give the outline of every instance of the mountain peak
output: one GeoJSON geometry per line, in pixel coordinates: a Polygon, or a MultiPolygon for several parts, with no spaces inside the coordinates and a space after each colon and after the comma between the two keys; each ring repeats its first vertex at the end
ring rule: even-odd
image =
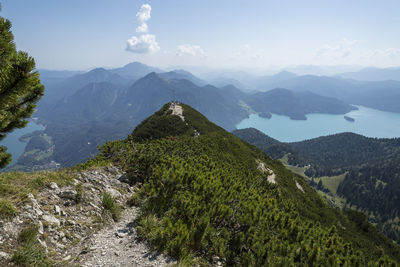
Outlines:
{"type": "Polygon", "coordinates": [[[100,73],[98,74],[103,73],[107,73],[109,72],[105,69],[100,67],[98,68],[93,69],[86,73],[100,73]]]}
{"type": "Polygon", "coordinates": [[[149,73],[154,72],[162,72],[162,70],[144,64],[139,62],[131,62],[122,67],[109,70],[112,71],[110,72],[116,73],[124,77],[131,79],[137,79],[146,75],[149,73]]]}
{"type": "Polygon", "coordinates": [[[297,74],[284,70],[282,71],[281,71],[277,73],[274,75],[272,76],[282,76],[289,77],[293,77],[297,76],[297,74]]]}
{"type": "Polygon", "coordinates": [[[203,86],[207,83],[206,82],[195,76],[191,73],[187,71],[180,69],[176,70],[170,71],[169,72],[159,73],[160,76],[166,79],[171,80],[187,80],[199,86],[203,86]]]}
{"type": "Polygon", "coordinates": [[[166,82],[166,79],[159,74],[155,72],[151,72],[149,73],[143,77],[138,80],[138,82],[141,81],[159,81],[166,82]]]}
{"type": "Polygon", "coordinates": [[[141,67],[148,67],[148,66],[142,63],[135,61],[133,62],[131,62],[123,66],[123,68],[134,67],[140,66],[141,67]]]}
{"type": "Polygon", "coordinates": [[[177,102],[170,102],[165,104],[162,108],[137,126],[129,138],[137,142],[142,142],[147,140],[160,139],[168,137],[188,136],[197,137],[201,134],[218,131],[223,131],[223,129],[212,123],[204,116],[199,112],[188,105],[177,102]]]}

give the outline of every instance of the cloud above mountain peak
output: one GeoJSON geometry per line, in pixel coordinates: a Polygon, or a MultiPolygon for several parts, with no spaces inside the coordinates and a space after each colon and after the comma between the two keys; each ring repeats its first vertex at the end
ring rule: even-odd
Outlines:
{"type": "Polygon", "coordinates": [[[176,54],[179,56],[197,56],[206,57],[206,54],[204,50],[198,45],[184,44],[185,45],[180,45],[177,47],[176,54]]]}
{"type": "Polygon", "coordinates": [[[141,33],[145,33],[148,31],[148,27],[147,22],[151,17],[151,6],[148,4],[144,4],[139,8],[141,9],[137,12],[136,17],[139,24],[140,25],[136,28],[136,32],[141,33]]]}
{"type": "Polygon", "coordinates": [[[143,54],[154,53],[160,50],[160,47],[156,40],[156,36],[153,34],[148,34],[148,27],[147,22],[151,17],[151,6],[148,4],[143,4],[139,10],[136,14],[136,18],[139,24],[136,29],[136,33],[142,33],[138,36],[133,36],[129,39],[127,41],[126,51],[134,53],[143,54]]]}

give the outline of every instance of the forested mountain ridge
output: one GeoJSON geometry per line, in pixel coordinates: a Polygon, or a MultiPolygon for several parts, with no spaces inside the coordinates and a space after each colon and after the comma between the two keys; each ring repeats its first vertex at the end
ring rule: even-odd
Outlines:
{"type": "Polygon", "coordinates": [[[245,98],[245,102],[255,110],[262,113],[272,113],[289,116],[291,119],[302,120],[306,120],[306,114],[315,113],[344,114],[358,108],[356,108],[334,98],[323,97],[313,93],[305,91],[306,92],[295,92],[281,88],[277,88],[266,92],[259,92],[251,95],[245,98]]]}
{"type": "Polygon", "coordinates": [[[149,241],[152,246],[177,258],[194,264],[203,261],[213,262],[216,258],[226,266],[312,265],[316,266],[337,265],[363,265],[380,257],[379,246],[398,262],[400,249],[384,237],[355,212],[342,213],[330,208],[302,178],[289,171],[278,161],[274,161],[255,147],[244,142],[209,121],[188,105],[168,103],[164,107],[141,123],[126,140],[107,143],[100,149],[100,155],[86,164],[109,161],[126,171],[131,183],[142,185],[132,202],[140,207],[142,212],[138,222],[139,234],[149,241]]]}
{"type": "MultiPolygon", "coordinates": [[[[25,165],[28,161],[24,159],[24,165],[18,164],[13,170],[29,170],[33,168],[42,168],[52,161],[59,163],[63,166],[72,166],[83,161],[97,153],[97,147],[107,141],[126,137],[141,121],[152,114],[175,96],[178,100],[189,104],[206,115],[210,120],[228,130],[234,130],[237,124],[252,112],[265,113],[262,101],[269,103],[276,101],[280,97],[275,94],[268,94],[260,100],[257,95],[245,93],[231,85],[220,88],[209,85],[196,86],[205,82],[188,72],[183,70],[161,73],[152,72],[136,80],[136,76],[155,69],[136,62],[117,69],[110,69],[98,68],[85,73],[69,76],[71,73],[60,72],[59,77],[68,77],[58,84],[50,83],[46,88],[47,93],[34,116],[39,117],[39,122],[46,126],[45,134],[50,137],[54,150],[46,157],[47,163],[43,164],[42,154],[49,154],[41,152],[35,156],[30,155],[29,158],[40,158],[40,161],[34,161],[30,164],[25,165]],[[254,103],[254,108],[250,106],[246,102],[254,103]]],[[[319,97],[315,95],[305,95],[300,99],[296,93],[295,100],[301,102],[294,113],[288,106],[292,106],[293,99],[281,99],[279,103],[280,109],[270,109],[271,112],[278,112],[296,118],[305,119],[304,114],[311,112],[344,112],[351,110],[351,106],[330,98],[319,97]],[[314,99],[324,102],[323,109],[314,99]]],[[[57,76],[57,72],[50,75],[57,76]]],[[[30,150],[25,153],[30,154],[30,150]]]]}
{"type": "MultiPolygon", "coordinates": [[[[383,232],[396,241],[400,243],[400,226],[398,218],[400,218],[400,172],[398,167],[400,163],[400,138],[385,139],[371,138],[352,133],[343,133],[292,143],[282,143],[269,137],[254,128],[234,131],[235,135],[257,146],[269,155],[276,159],[283,158],[286,154],[289,165],[307,166],[305,173],[308,177],[313,178],[328,176],[343,175],[343,178],[334,192],[328,192],[333,195],[337,195],[345,198],[347,206],[359,209],[368,214],[371,221],[376,223],[383,232]]],[[[324,184],[317,185],[316,183],[312,184],[319,189],[328,190],[323,188],[324,184]]],[[[324,178],[324,181],[329,181],[329,178],[324,178]]]]}

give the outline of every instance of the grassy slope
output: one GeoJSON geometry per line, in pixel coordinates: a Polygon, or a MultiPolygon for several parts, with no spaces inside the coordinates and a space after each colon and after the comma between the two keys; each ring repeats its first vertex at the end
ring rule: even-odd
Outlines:
{"type": "Polygon", "coordinates": [[[343,174],[335,176],[326,176],[320,177],[324,187],[325,187],[331,192],[336,195],[337,190],[341,182],[344,180],[346,173],[343,174]]]}

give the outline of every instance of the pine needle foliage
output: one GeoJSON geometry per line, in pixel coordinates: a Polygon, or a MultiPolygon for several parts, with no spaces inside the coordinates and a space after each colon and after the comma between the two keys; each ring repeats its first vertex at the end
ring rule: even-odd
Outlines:
{"type": "MultiPolygon", "coordinates": [[[[22,128],[26,126],[27,122],[26,118],[31,116],[36,106],[36,102],[43,96],[44,88],[40,81],[38,72],[34,71],[35,67],[35,60],[25,52],[17,51],[13,41],[14,37],[11,31],[11,22],[0,16],[0,140],[6,137],[6,135],[16,128],[22,128]]],[[[7,153],[5,147],[0,147],[0,168],[4,167],[11,162],[11,155],[7,153]]]]}

